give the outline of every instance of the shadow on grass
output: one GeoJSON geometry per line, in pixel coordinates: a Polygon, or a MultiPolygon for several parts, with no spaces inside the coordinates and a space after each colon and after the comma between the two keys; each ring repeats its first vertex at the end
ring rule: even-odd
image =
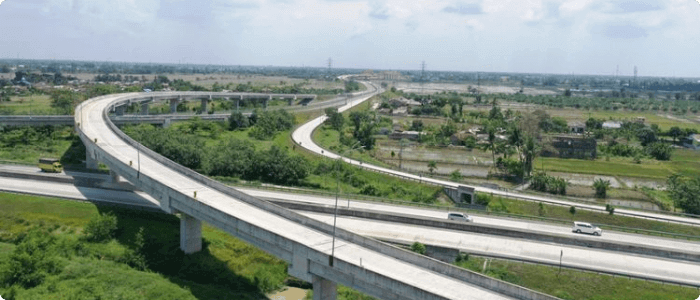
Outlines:
{"type": "Polygon", "coordinates": [[[218,299],[222,298],[251,299],[266,299],[264,292],[260,290],[257,283],[235,273],[229,269],[227,262],[221,260],[210,253],[207,240],[203,240],[202,251],[189,255],[184,254],[179,248],[180,228],[180,219],[173,215],[102,205],[96,205],[101,213],[112,213],[118,218],[118,228],[116,239],[122,244],[134,248],[135,236],[141,227],[144,231],[145,245],[141,252],[145,257],[149,270],[164,275],[172,282],[190,290],[193,295],[199,299],[218,299]]]}

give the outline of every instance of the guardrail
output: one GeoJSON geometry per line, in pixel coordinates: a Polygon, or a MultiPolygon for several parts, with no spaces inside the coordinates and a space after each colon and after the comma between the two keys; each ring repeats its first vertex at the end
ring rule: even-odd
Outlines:
{"type": "MultiPolygon", "coordinates": [[[[581,267],[565,264],[558,264],[545,261],[539,261],[523,258],[512,256],[498,255],[486,252],[471,251],[467,253],[470,255],[488,258],[507,260],[537,265],[544,265],[552,267],[559,267],[584,272],[609,275],[609,276],[625,278],[655,282],[659,282],[665,284],[670,284],[689,287],[698,289],[700,292],[700,284],[691,284],[677,281],[658,278],[652,279],[643,277],[638,275],[626,274],[612,271],[596,270],[588,269],[581,267]]],[[[382,239],[383,241],[398,245],[411,246],[404,242],[396,240],[390,240],[382,239]]],[[[427,247],[430,244],[426,244],[427,247]]]]}
{"type": "MultiPolygon", "coordinates": [[[[500,212],[496,212],[466,207],[441,206],[416,202],[403,201],[371,196],[352,194],[339,194],[340,198],[348,199],[353,201],[370,202],[377,202],[403,206],[409,206],[446,211],[459,211],[476,215],[483,215],[516,219],[571,225],[572,221],[568,220],[535,216],[512,214],[500,212]]],[[[655,236],[689,240],[700,241],[700,236],[688,235],[668,232],[618,226],[614,225],[600,224],[595,224],[602,228],[615,231],[655,236]]],[[[335,197],[335,193],[313,190],[281,187],[277,186],[248,184],[237,182],[239,183],[229,183],[235,186],[247,187],[286,192],[324,196],[331,197],[335,197]]]]}

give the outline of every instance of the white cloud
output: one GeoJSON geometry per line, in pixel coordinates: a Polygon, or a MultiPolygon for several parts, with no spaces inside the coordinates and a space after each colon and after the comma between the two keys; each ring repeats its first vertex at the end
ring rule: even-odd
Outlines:
{"type": "Polygon", "coordinates": [[[205,63],[299,65],[321,66],[332,56],[336,66],[379,68],[416,68],[425,59],[430,69],[516,71],[521,72],[602,73],[612,65],[639,64],[641,70],[658,73],[673,67],[676,74],[696,72],[685,62],[696,46],[693,41],[700,40],[698,6],[686,0],[650,0],[643,3],[626,0],[449,0],[423,1],[385,0],[207,0],[194,2],[183,0],[25,0],[4,2],[0,14],[0,34],[8,46],[0,50],[0,56],[15,56],[17,52],[36,57],[64,57],[76,59],[99,59],[205,63]]]}

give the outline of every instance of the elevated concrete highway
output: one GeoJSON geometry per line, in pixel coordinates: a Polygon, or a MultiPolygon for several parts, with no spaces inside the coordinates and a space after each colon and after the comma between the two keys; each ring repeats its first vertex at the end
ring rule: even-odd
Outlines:
{"type": "MultiPolygon", "coordinates": [[[[223,98],[218,92],[198,96],[186,95],[182,97],[161,96],[142,97],[132,101],[141,105],[140,115],[127,115],[124,109],[128,103],[116,107],[110,117],[113,123],[118,125],[144,123],[166,125],[172,122],[185,121],[195,117],[210,121],[226,121],[231,113],[217,114],[206,114],[177,113],[176,106],[183,101],[196,99],[205,100],[199,108],[205,113],[209,99],[223,98]],[[171,114],[149,114],[149,105],[158,101],[171,101],[171,114]]],[[[232,93],[224,98],[236,102],[237,110],[242,99],[262,99],[264,104],[271,99],[278,98],[291,100],[289,106],[279,106],[274,108],[297,112],[320,110],[330,107],[336,107],[347,104],[347,100],[359,93],[344,94],[330,100],[319,102],[313,102],[302,105],[293,105],[294,95],[300,99],[315,99],[316,95],[294,94],[264,94],[242,93],[232,93]]],[[[0,124],[11,126],[33,126],[56,125],[74,125],[74,116],[68,115],[8,115],[0,117],[0,124]]],[[[245,115],[251,112],[244,112],[245,115]]]]}
{"type": "MultiPolygon", "coordinates": [[[[88,166],[96,167],[98,160],[110,168],[113,180],[124,178],[154,198],[164,212],[181,214],[181,248],[186,254],[201,250],[201,220],[209,223],[290,263],[288,274],[313,283],[315,299],[335,299],[335,284],[340,283],[381,299],[551,299],[555,298],[405,251],[301,215],[221,184],[173,162],[142,146],[121,132],[108,117],[109,111],[146,97],[160,97],[159,93],[134,93],[103,96],[87,100],[76,108],[75,119],[76,129],[86,147],[88,166]]],[[[164,93],[163,97],[176,98],[205,96],[211,93],[185,92],[181,93],[164,93]]]]}
{"type": "MultiPolygon", "coordinates": [[[[357,233],[381,239],[404,244],[410,244],[417,241],[429,245],[438,246],[484,256],[520,260],[542,264],[559,265],[559,255],[563,253],[561,262],[564,267],[685,285],[700,286],[700,263],[642,255],[632,255],[622,252],[529,240],[525,238],[519,239],[404,223],[397,223],[389,218],[382,220],[340,216],[338,221],[339,226],[357,233]]],[[[0,190],[63,197],[71,199],[88,200],[135,206],[150,210],[160,210],[158,202],[146,193],[75,186],[71,184],[53,181],[42,181],[39,186],[36,181],[8,178],[1,178],[0,183],[0,190]]],[[[473,216],[476,223],[498,226],[507,226],[519,230],[538,231],[570,235],[577,238],[597,240],[602,239],[612,242],[631,243],[640,240],[649,247],[671,247],[675,249],[687,251],[697,251],[698,243],[632,234],[623,234],[609,231],[599,238],[572,234],[570,228],[535,222],[516,221],[477,215],[473,216]]],[[[446,212],[432,210],[357,201],[352,201],[349,206],[353,209],[367,209],[388,214],[402,213],[422,218],[431,217],[445,221],[446,212]]],[[[279,199],[332,207],[334,199],[315,196],[268,191],[245,188],[240,190],[260,198],[274,200],[279,199]]],[[[321,214],[312,212],[298,211],[304,215],[332,225],[332,214],[321,214]]],[[[90,174],[108,181],[110,176],[90,174]]]]}
{"type": "MultiPolygon", "coordinates": [[[[314,130],[326,120],[328,116],[320,116],[298,127],[292,134],[293,140],[302,147],[319,155],[334,159],[342,159],[344,162],[372,171],[402,178],[413,181],[436,185],[453,189],[457,189],[466,185],[444,180],[432,178],[401,171],[378,166],[352,159],[346,158],[321,147],[314,142],[312,137],[314,130]]],[[[503,197],[523,200],[548,203],[557,205],[576,206],[577,208],[603,212],[607,213],[604,206],[574,202],[551,197],[541,196],[484,187],[478,186],[469,186],[479,193],[485,193],[503,197]]],[[[633,217],[657,220],[695,226],[700,226],[700,218],[690,218],[682,216],[621,208],[615,208],[615,214],[633,217]]],[[[362,103],[367,97],[350,101],[345,105],[339,108],[338,111],[342,112],[362,103]]]]}

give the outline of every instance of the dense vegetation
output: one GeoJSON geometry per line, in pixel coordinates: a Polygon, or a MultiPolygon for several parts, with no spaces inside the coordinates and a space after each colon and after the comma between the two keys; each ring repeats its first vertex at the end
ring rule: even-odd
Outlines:
{"type": "Polygon", "coordinates": [[[59,158],[62,164],[70,168],[78,167],[85,158],[85,149],[78,136],[73,133],[72,127],[68,126],[13,127],[0,125],[0,160],[16,163],[36,164],[39,158],[45,157],[52,158],[59,158]]]}
{"type": "Polygon", "coordinates": [[[7,194],[0,194],[0,294],[5,299],[219,299],[261,299],[265,294],[281,287],[287,277],[285,263],[220,231],[207,226],[203,227],[203,251],[187,256],[179,250],[179,220],[176,216],[97,206],[92,204],[38,197],[7,194]]]}
{"type": "MultiPolygon", "coordinates": [[[[296,155],[291,155],[288,149],[281,148],[275,145],[266,150],[256,150],[255,144],[249,139],[229,138],[221,139],[217,143],[207,145],[207,139],[197,134],[199,132],[216,135],[222,128],[221,124],[206,122],[195,120],[190,123],[164,129],[145,124],[125,127],[124,132],[154,151],[189,168],[196,170],[208,175],[234,177],[250,180],[259,180],[279,184],[298,184],[306,178],[310,171],[308,161],[303,157],[296,155]]],[[[264,138],[273,137],[276,131],[276,125],[263,135],[256,134],[254,128],[249,132],[251,136],[264,138]]],[[[253,128],[265,127],[267,123],[261,123],[253,128]]]]}

